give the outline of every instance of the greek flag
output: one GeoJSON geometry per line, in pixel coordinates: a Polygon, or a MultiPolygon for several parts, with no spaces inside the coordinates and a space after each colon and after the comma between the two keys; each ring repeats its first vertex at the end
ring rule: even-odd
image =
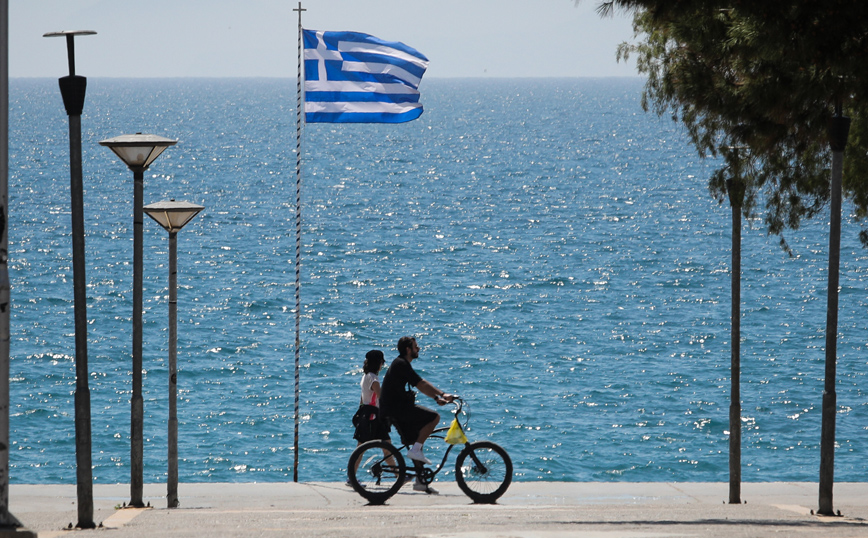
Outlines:
{"type": "Polygon", "coordinates": [[[305,118],[308,123],[400,123],[418,118],[424,110],[419,100],[418,86],[428,64],[428,59],[418,51],[399,42],[388,42],[366,34],[355,32],[314,31],[305,29],[303,33],[305,85],[305,118]]]}

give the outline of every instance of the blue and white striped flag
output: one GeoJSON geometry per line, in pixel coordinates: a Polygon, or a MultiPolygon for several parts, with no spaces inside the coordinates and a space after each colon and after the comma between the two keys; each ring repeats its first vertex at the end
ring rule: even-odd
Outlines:
{"type": "Polygon", "coordinates": [[[304,29],[303,33],[305,78],[305,118],[308,123],[400,123],[418,118],[424,110],[419,100],[418,86],[428,64],[428,59],[418,51],[399,42],[388,42],[366,34],[355,32],[325,32],[304,29]]]}

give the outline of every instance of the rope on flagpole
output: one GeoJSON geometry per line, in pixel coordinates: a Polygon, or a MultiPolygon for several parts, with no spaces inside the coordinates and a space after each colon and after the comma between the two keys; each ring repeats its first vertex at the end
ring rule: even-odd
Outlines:
{"type": "Polygon", "coordinates": [[[302,12],[306,10],[299,1],[297,8],[292,11],[298,11],[298,59],[297,82],[297,106],[296,179],[296,242],[295,265],[295,355],[294,378],[295,382],[294,415],[294,448],[293,481],[298,483],[299,445],[299,429],[300,407],[299,401],[300,387],[299,365],[300,361],[300,329],[301,307],[300,293],[301,283],[301,162],[302,100],[302,12]]]}

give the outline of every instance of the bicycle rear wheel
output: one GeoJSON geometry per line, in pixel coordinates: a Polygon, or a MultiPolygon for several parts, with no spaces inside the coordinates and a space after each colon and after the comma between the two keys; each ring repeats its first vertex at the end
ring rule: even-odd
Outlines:
{"type": "Polygon", "coordinates": [[[348,464],[348,478],[353,489],[372,504],[382,504],[398,491],[404,483],[406,468],[404,458],[400,453],[391,443],[380,440],[374,440],[359,445],[351,454],[348,464]]]}
{"type": "Polygon", "coordinates": [[[495,443],[487,441],[481,441],[468,444],[459,454],[456,461],[456,479],[460,489],[476,503],[493,503],[505,493],[512,480],[513,468],[510,457],[504,449],[495,443]]]}

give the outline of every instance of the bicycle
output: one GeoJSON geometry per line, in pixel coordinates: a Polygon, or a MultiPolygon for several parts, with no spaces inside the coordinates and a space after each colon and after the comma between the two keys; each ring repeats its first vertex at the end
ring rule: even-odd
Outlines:
{"type": "Polygon", "coordinates": [[[488,441],[469,442],[464,433],[469,422],[469,416],[462,398],[455,398],[456,408],[453,412],[455,416],[450,426],[436,429],[429,438],[440,438],[450,443],[438,467],[431,469],[414,460],[414,472],[409,472],[401,452],[411,445],[404,444],[397,448],[390,442],[379,440],[369,441],[358,446],[350,456],[348,464],[348,478],[353,489],[372,504],[383,504],[391,497],[409,480],[417,479],[427,486],[445,466],[448,457],[454,446],[461,443],[465,446],[458,454],[455,464],[455,478],[461,490],[476,503],[491,504],[503,495],[511,483],[513,471],[512,462],[507,452],[498,444],[488,441]],[[466,418],[463,426],[457,418],[463,414],[466,418]]]}

